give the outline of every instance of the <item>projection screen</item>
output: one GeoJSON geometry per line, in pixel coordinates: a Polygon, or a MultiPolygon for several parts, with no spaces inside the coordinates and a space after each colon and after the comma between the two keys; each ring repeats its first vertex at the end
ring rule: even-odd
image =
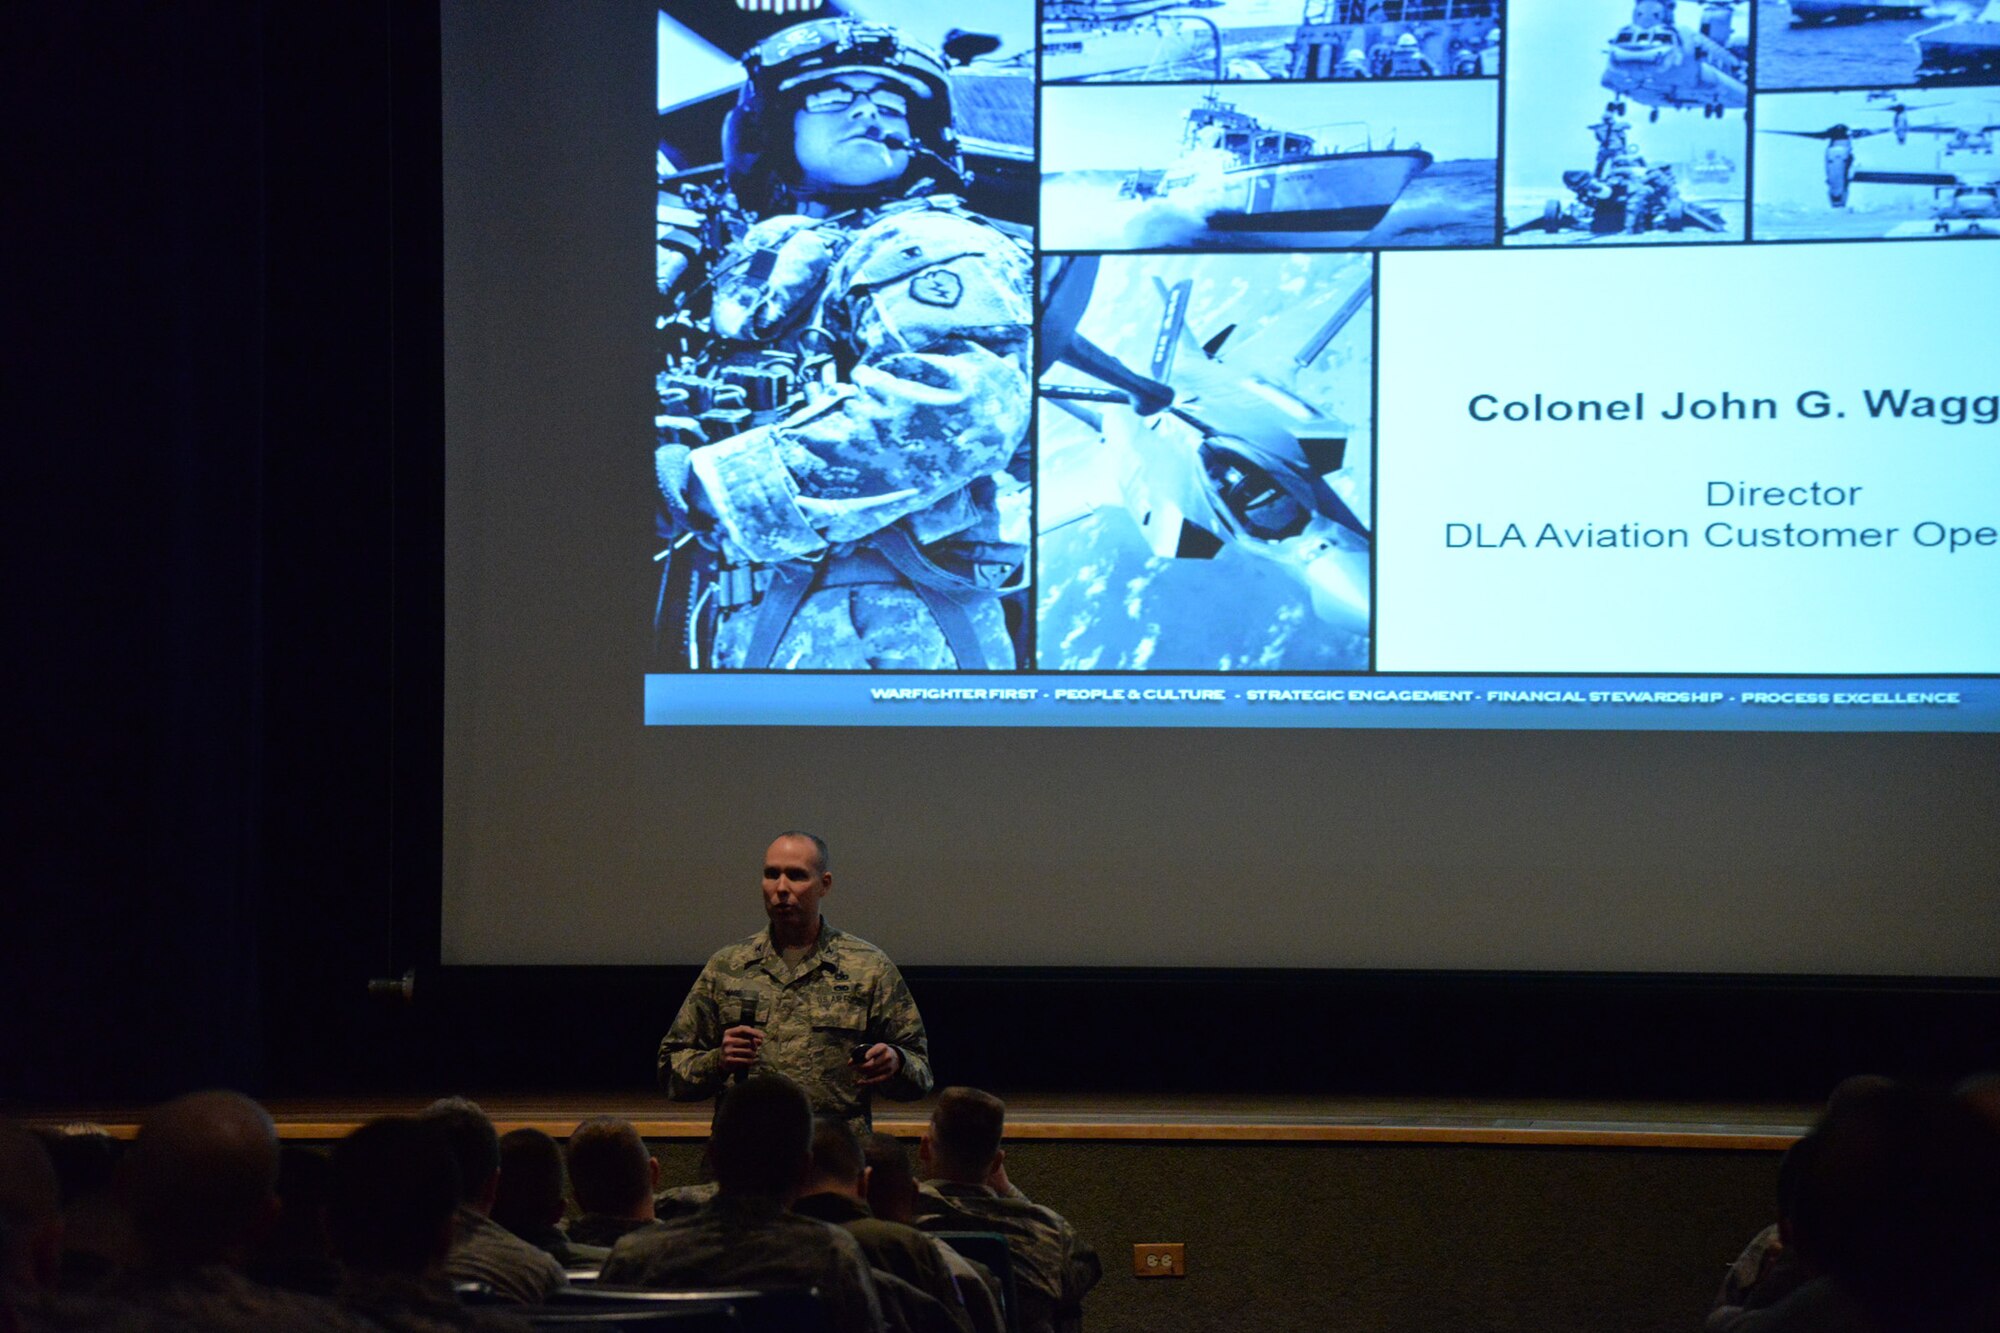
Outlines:
{"type": "Polygon", "coordinates": [[[1984,976],[2000,943],[1995,733],[2000,733],[2000,256],[1992,109],[2000,100],[2000,20],[1971,5],[1835,16],[1838,6],[1468,0],[1025,0],[761,5],[673,0],[666,4],[447,4],[442,8],[447,512],[444,962],[690,962],[757,924],[750,880],[773,832],[811,826],[834,843],[838,919],[913,964],[1459,968],[1984,976]]]}

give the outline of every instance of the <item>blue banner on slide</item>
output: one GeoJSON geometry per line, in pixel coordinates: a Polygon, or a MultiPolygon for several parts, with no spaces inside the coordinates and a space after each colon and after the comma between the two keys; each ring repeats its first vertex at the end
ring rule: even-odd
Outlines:
{"type": "Polygon", "coordinates": [[[2000,681],[1989,678],[1790,678],[1373,676],[1369,677],[1100,675],[987,677],[777,672],[647,675],[644,721],[658,726],[1149,726],[1643,730],[1980,732],[2000,730],[2000,681]]]}

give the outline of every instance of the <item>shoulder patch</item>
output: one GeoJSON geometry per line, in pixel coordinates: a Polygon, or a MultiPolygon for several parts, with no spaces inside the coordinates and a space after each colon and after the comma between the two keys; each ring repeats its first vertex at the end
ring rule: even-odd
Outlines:
{"type": "Polygon", "coordinates": [[[959,276],[947,268],[937,268],[918,274],[909,287],[911,296],[918,301],[941,308],[951,308],[958,304],[963,295],[964,285],[959,276]]]}

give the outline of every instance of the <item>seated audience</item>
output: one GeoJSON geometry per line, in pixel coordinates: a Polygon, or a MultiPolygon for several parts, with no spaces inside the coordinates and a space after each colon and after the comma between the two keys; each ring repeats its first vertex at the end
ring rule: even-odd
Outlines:
{"type": "MultiPolygon", "coordinates": [[[[901,1140],[879,1132],[868,1135],[863,1145],[866,1165],[865,1188],[870,1211],[881,1220],[914,1226],[920,1194],[909,1155],[901,1140]]],[[[965,1256],[941,1241],[936,1248],[953,1278],[962,1303],[976,1333],[1003,1333],[1006,1327],[1002,1285],[987,1267],[965,1256]]]]}
{"type": "Polygon", "coordinates": [[[341,1304],[392,1333],[430,1333],[441,1330],[506,1330],[524,1327],[518,1320],[495,1309],[472,1309],[462,1305],[444,1274],[444,1263],[453,1241],[460,1195],[458,1169],[449,1141],[438,1124],[391,1116],[371,1122],[350,1133],[333,1151],[327,1218],[330,1239],[346,1271],[338,1296],[341,1304]]]}
{"type": "Polygon", "coordinates": [[[715,1118],[708,1154],[718,1190],[714,1200],[697,1212],[620,1238],[602,1267],[599,1282],[656,1288],[749,1287],[817,1287],[833,1333],[879,1333],[883,1326],[877,1291],[859,1244],[846,1231],[789,1212],[811,1170],[812,1111],[803,1091],[780,1075],[752,1076],[725,1094],[715,1118]]]}
{"type": "Polygon", "coordinates": [[[59,1188],[55,1168],[41,1139],[25,1130],[0,1122],[0,1329],[16,1327],[19,1312],[55,1290],[62,1258],[62,1223],[59,1188]]]}
{"type": "Polygon", "coordinates": [[[459,1169],[460,1199],[456,1213],[454,1239],[445,1264],[445,1275],[453,1281],[482,1284],[503,1299],[525,1304],[539,1304],[568,1281],[562,1267],[551,1255],[510,1233],[490,1217],[498,1192],[500,1164],[499,1138],[491,1122],[477,1105],[462,1098],[448,1098],[434,1103],[419,1117],[442,1128],[459,1169]]]}
{"type": "Polygon", "coordinates": [[[1002,1142],[1005,1108],[1000,1098],[976,1089],[955,1086],[942,1092],[918,1151],[927,1177],[918,1206],[917,1225],[927,1231],[990,1230],[1005,1235],[1014,1265],[1020,1327],[1024,1333],[1047,1333],[1080,1329],[1082,1298],[1102,1275],[1100,1259],[1059,1213],[1031,1201],[1007,1180],[1002,1142]]]}
{"type": "Polygon", "coordinates": [[[570,1186],[580,1213],[567,1227],[571,1243],[608,1249],[629,1232],[655,1226],[654,1192],[658,1189],[659,1163],[652,1157],[637,1130],[628,1120],[600,1115],[581,1122],[568,1138],[566,1154],[570,1186]]]}
{"type": "Polygon", "coordinates": [[[1813,1273],[1789,1295],[1764,1308],[1747,1311],[1728,1326],[1732,1333],[1790,1333],[1794,1330],[1856,1330],[1871,1333],[1963,1333],[2000,1328],[2000,1213],[2000,1135],[1962,1100],[1915,1087],[1888,1085],[1831,1104],[1808,1138],[1811,1145],[1798,1164],[1784,1242],[1813,1273]]]}
{"type": "Polygon", "coordinates": [[[247,1268],[253,1279],[270,1285],[320,1296],[332,1296],[341,1282],[341,1269],[333,1254],[326,1223],[326,1211],[331,1179],[331,1162],[324,1152],[296,1145],[286,1145],[281,1149],[277,1188],[279,1211],[273,1225],[261,1238],[247,1268]]]}
{"type": "Polygon", "coordinates": [[[63,1250],[58,1285],[65,1292],[80,1293],[96,1289],[134,1261],[135,1246],[127,1213],[114,1196],[114,1176],[126,1146],[100,1125],[80,1121],[37,1131],[54,1164],[60,1191],[63,1220],[63,1250]]]}
{"type": "Polygon", "coordinates": [[[250,1329],[345,1330],[365,1327],[327,1301],[255,1283],[244,1274],[246,1262],[278,1214],[279,1143],[271,1119],[258,1104],[234,1092],[211,1091],[187,1095],[165,1103],[145,1118],[121,1168],[121,1182],[137,1246],[135,1267],[106,1288],[116,1299],[175,1322],[202,1329],[250,1329]]]}
{"type": "MultiPolygon", "coordinates": [[[[1781,1300],[1817,1274],[1788,1241],[1792,1208],[1807,1157],[1816,1145],[1810,1134],[1797,1141],[1781,1158],[1777,1186],[1778,1221],[1758,1232],[1726,1272],[1704,1328],[1710,1333],[1725,1333],[1745,1311],[1763,1308],[1781,1300]]],[[[1855,1075],[1840,1082],[1828,1096],[1828,1111],[1894,1083],[1879,1075],[1855,1075]]]]}
{"type": "Polygon", "coordinates": [[[970,1324],[942,1255],[940,1244],[913,1227],[876,1218],[866,1200],[867,1169],[859,1139],[847,1121],[820,1115],[815,1121],[812,1145],[812,1171],[792,1211],[847,1229],[859,1243],[878,1279],[886,1272],[917,1291],[918,1300],[904,1300],[898,1310],[889,1309],[894,1302],[885,1296],[885,1310],[892,1324],[911,1329],[970,1332],[970,1324]]]}
{"type": "Polygon", "coordinates": [[[560,1225],[566,1211],[566,1184],[561,1146],[548,1134],[535,1128],[520,1128],[501,1136],[499,1143],[501,1164],[492,1219],[516,1236],[552,1255],[565,1269],[600,1263],[609,1247],[576,1246],[560,1225]]]}

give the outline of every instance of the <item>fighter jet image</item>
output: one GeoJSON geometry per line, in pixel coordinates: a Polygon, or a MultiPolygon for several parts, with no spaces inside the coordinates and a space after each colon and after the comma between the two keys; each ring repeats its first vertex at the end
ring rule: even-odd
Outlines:
{"type": "Polygon", "coordinates": [[[1676,22],[1677,0],[1635,0],[1631,20],[1610,39],[1602,85],[1621,99],[1629,98],[1651,108],[1650,120],[1658,121],[1662,109],[1700,108],[1704,116],[1719,118],[1726,110],[1746,108],[1749,73],[1747,46],[1733,39],[1734,0],[1702,0],[1700,27],[1687,29],[1676,22]]]}
{"type": "Polygon", "coordinates": [[[1078,332],[1098,277],[1098,256],[1073,256],[1044,260],[1045,301],[1039,348],[1042,397],[1100,435],[1110,486],[1049,487],[1044,491],[1039,526],[1042,537],[1105,510],[1122,511],[1155,556],[1178,562],[1214,560],[1227,549],[1275,566],[1303,589],[1319,622],[1345,633],[1366,635],[1370,622],[1371,530],[1355,509],[1365,494],[1356,484],[1347,454],[1350,429],[1296,385],[1371,298],[1372,281],[1358,283],[1290,356],[1291,375],[1232,369],[1229,352],[1239,325],[1231,324],[1200,340],[1188,325],[1195,281],[1152,282],[1162,306],[1147,373],[1140,373],[1078,332]],[[1097,383],[1079,383],[1063,369],[1081,372],[1097,383]]]}

